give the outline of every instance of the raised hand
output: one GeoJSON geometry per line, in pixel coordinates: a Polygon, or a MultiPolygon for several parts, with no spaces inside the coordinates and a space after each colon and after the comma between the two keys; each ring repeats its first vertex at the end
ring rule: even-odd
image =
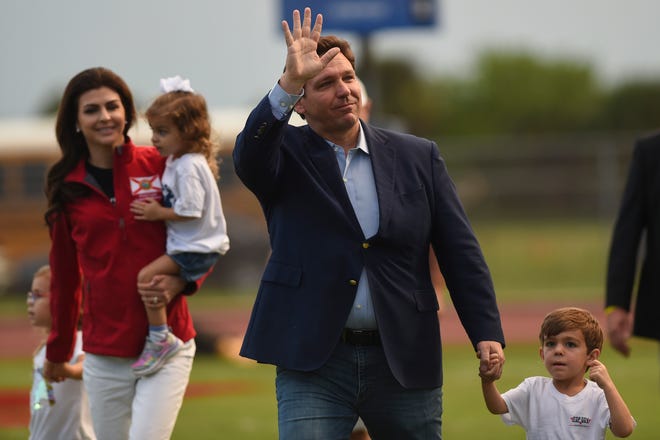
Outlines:
{"type": "Polygon", "coordinates": [[[339,52],[340,48],[333,48],[320,57],[316,51],[322,28],[323,18],[321,14],[317,14],[313,29],[311,25],[311,8],[305,8],[302,24],[300,18],[300,13],[297,9],[293,11],[293,31],[291,31],[286,20],[281,21],[287,48],[287,54],[285,70],[280,79],[280,86],[288,93],[299,94],[306,81],[319,73],[339,52]]]}

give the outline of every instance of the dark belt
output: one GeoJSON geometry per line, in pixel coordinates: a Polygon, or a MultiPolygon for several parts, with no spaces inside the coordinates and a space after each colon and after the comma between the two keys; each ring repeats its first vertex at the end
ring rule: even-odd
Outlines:
{"type": "Polygon", "coordinates": [[[366,330],[343,328],[340,340],[351,345],[360,346],[379,345],[380,341],[379,332],[376,330],[366,330]]]}

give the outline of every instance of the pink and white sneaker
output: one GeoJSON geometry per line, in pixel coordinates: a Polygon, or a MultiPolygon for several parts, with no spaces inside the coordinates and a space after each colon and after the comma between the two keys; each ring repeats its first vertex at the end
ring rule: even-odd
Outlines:
{"type": "Polygon", "coordinates": [[[136,362],[131,365],[134,374],[138,377],[147,376],[156,372],[165,364],[167,360],[177,353],[183,346],[183,342],[171,332],[168,332],[167,336],[162,342],[153,342],[147,337],[144,349],[136,362]]]}

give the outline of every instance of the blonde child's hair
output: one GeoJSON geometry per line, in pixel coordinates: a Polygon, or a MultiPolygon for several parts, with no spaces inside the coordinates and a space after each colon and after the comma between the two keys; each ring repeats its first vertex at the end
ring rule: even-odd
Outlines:
{"type": "MultiPolygon", "coordinates": [[[[33,275],[33,279],[35,278],[42,277],[46,277],[51,278],[51,270],[50,265],[46,264],[38,268],[33,275]]],[[[82,328],[81,327],[82,321],[82,308],[81,306],[80,313],[80,314],[78,322],[78,329],[82,328]]]]}
{"type": "MultiPolygon", "coordinates": [[[[50,280],[51,274],[51,270],[49,265],[43,265],[36,270],[33,275],[33,279],[41,277],[48,277],[50,280]]],[[[33,355],[34,357],[46,343],[46,334],[44,338],[35,349],[33,355]]]]}
{"type": "Polygon", "coordinates": [[[34,278],[45,276],[50,277],[51,275],[51,270],[49,265],[44,265],[40,267],[39,267],[34,274],[33,277],[34,278]]]}
{"type": "Polygon", "coordinates": [[[546,338],[554,336],[564,331],[571,330],[579,330],[583,333],[587,347],[588,354],[594,349],[602,350],[604,336],[602,329],[597,319],[589,311],[575,307],[565,307],[557,309],[546,315],[541,327],[539,338],[542,346],[546,338]]]}
{"type": "Polygon", "coordinates": [[[212,131],[211,124],[206,102],[203,96],[194,92],[180,91],[172,91],[163,94],[156,98],[144,115],[150,124],[160,119],[166,119],[173,123],[181,134],[182,139],[186,143],[185,147],[188,152],[201,154],[205,157],[216,180],[219,178],[219,170],[217,156],[219,148],[218,144],[211,139],[212,131]]]}

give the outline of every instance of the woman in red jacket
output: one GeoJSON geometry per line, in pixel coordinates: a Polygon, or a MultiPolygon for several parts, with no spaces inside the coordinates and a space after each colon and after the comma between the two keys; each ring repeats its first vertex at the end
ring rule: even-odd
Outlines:
{"type": "Polygon", "coordinates": [[[73,77],[64,91],[57,116],[56,133],[62,156],[48,172],[46,187],[48,209],[45,215],[51,238],[50,264],[52,269],[51,294],[52,329],[49,335],[44,373],[49,380],[62,380],[61,368],[72,353],[81,301],[83,306],[84,381],[89,397],[94,428],[99,439],[167,439],[171,435],[189,378],[195,352],[194,331],[185,296],[180,294],[186,286],[179,277],[158,276],[138,291],[137,276],[140,269],[165,252],[165,227],[163,223],[136,220],[130,210],[131,202],[147,198],[161,200],[160,176],[164,168],[164,160],[155,148],[135,146],[127,135],[136,115],[131,92],[123,80],[109,69],[91,68],[73,77]],[[144,304],[149,307],[167,304],[168,326],[186,345],[157,374],[137,380],[130,367],[142,350],[148,327],[144,304]]]}

